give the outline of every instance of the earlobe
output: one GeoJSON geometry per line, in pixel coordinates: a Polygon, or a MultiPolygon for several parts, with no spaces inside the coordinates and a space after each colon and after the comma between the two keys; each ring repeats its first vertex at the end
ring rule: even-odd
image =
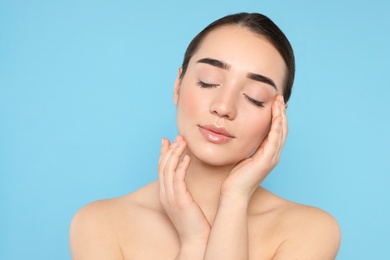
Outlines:
{"type": "Polygon", "coordinates": [[[176,106],[177,106],[179,97],[181,81],[182,67],[180,67],[178,71],[178,74],[174,84],[174,96],[173,101],[176,106]]]}

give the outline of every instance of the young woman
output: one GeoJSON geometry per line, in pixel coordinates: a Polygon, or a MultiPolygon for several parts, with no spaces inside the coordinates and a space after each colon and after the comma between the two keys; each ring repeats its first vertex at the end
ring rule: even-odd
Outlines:
{"type": "Polygon", "coordinates": [[[335,259],[340,243],[340,232],[338,224],[330,215],[319,209],[294,203],[280,198],[259,186],[278,162],[287,134],[286,103],[290,96],[295,69],[293,52],[287,39],[277,26],[264,15],[241,13],[224,17],[212,23],[196,36],[188,47],[174,86],[174,103],[177,107],[177,123],[179,135],[172,143],[163,138],[158,168],[158,180],[126,196],[92,203],[81,209],[74,218],[71,228],[71,246],[73,259],[134,259],[147,260],[166,259],[209,260],[280,259],[335,259]]]}

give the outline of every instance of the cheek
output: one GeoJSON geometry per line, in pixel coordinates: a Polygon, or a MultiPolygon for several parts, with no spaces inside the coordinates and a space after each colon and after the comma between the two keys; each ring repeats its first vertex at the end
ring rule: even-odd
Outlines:
{"type": "Polygon", "coordinates": [[[188,91],[187,89],[183,89],[180,94],[179,96],[177,110],[178,110],[178,114],[182,114],[186,116],[189,116],[197,113],[202,106],[201,100],[203,100],[199,97],[198,97],[195,91],[188,91]]]}
{"type": "Polygon", "coordinates": [[[201,120],[207,112],[207,105],[204,96],[199,95],[198,91],[195,89],[191,89],[183,88],[179,95],[177,107],[177,122],[179,133],[182,135],[186,135],[187,132],[185,128],[187,127],[191,127],[195,124],[201,123],[198,121],[201,120]]]}
{"type": "Polygon", "coordinates": [[[257,120],[254,120],[252,116],[251,120],[251,122],[247,127],[247,135],[246,133],[247,138],[248,156],[256,150],[263,141],[264,139],[268,134],[271,127],[271,113],[270,111],[266,113],[265,113],[260,116],[259,116],[257,120]]]}
{"type": "Polygon", "coordinates": [[[261,116],[261,117],[256,123],[257,127],[255,132],[253,133],[262,141],[267,134],[268,134],[271,127],[271,118],[272,120],[271,109],[261,116]]]}

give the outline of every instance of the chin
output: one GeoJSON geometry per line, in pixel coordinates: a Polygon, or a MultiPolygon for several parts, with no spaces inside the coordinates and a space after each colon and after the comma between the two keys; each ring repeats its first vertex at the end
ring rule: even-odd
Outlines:
{"type": "Polygon", "coordinates": [[[187,154],[204,164],[209,166],[216,167],[221,167],[235,165],[244,159],[250,156],[253,153],[243,153],[239,154],[236,152],[233,153],[230,151],[234,149],[228,149],[222,146],[218,147],[219,146],[210,147],[198,145],[192,146],[189,142],[187,150],[187,154]]]}
{"type": "Polygon", "coordinates": [[[179,134],[183,136],[187,144],[187,154],[197,160],[207,165],[215,167],[221,167],[226,166],[235,165],[244,159],[248,158],[256,151],[259,145],[257,142],[258,141],[244,144],[242,143],[240,144],[234,141],[229,142],[224,144],[216,144],[208,141],[204,139],[201,135],[197,133],[181,131],[179,130],[179,134]]]}

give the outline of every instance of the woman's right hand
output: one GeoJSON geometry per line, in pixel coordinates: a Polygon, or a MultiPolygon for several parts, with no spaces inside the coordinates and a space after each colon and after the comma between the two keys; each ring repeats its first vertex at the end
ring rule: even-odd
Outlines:
{"type": "Polygon", "coordinates": [[[208,241],[211,228],[203,212],[192,196],[186,185],[185,180],[186,173],[190,163],[190,158],[187,154],[181,159],[186,148],[186,144],[182,136],[178,136],[171,145],[168,139],[163,138],[158,167],[159,183],[159,192],[160,200],[168,216],[178,232],[181,244],[180,254],[185,255],[203,254],[208,241]]]}

